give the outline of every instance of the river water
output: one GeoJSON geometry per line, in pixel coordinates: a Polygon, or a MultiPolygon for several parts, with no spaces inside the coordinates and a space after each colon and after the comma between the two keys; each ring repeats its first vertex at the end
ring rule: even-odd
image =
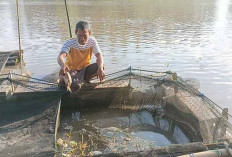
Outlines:
{"type": "MultiPolygon", "coordinates": [[[[105,60],[106,73],[110,73],[119,70],[124,69],[130,66],[147,70],[164,71],[172,70],[182,77],[193,78],[199,79],[201,85],[199,90],[223,108],[227,107],[232,114],[232,107],[231,103],[232,97],[232,46],[231,42],[232,34],[232,8],[231,1],[227,0],[209,0],[205,1],[199,0],[99,0],[67,0],[69,9],[71,25],[73,36],[75,36],[74,31],[75,25],[78,20],[86,20],[90,22],[92,29],[92,33],[98,41],[105,60]]],[[[50,73],[58,67],[56,59],[63,42],[69,38],[69,34],[64,4],[64,0],[19,0],[22,44],[25,53],[24,58],[28,68],[34,77],[41,78],[50,73]]],[[[0,0],[0,51],[13,50],[18,49],[17,23],[16,8],[15,0],[0,0]]]]}

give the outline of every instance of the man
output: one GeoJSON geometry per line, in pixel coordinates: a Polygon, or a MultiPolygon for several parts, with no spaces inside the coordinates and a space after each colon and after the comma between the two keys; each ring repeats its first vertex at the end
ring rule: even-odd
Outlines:
{"type": "Polygon", "coordinates": [[[82,83],[86,82],[90,82],[91,79],[95,77],[99,77],[101,83],[105,76],[105,75],[103,67],[103,58],[101,52],[101,51],[95,38],[89,35],[91,34],[89,23],[85,21],[79,21],[76,25],[75,33],[78,37],[66,41],[64,44],[58,57],[58,62],[61,67],[60,74],[60,76],[64,76],[68,71],[70,73],[72,80],[71,89],[72,91],[79,90],[81,87],[82,83]],[[90,63],[92,55],[93,54],[97,57],[96,63],[90,64],[90,63]],[[66,61],[64,61],[65,59],[66,57],[66,61]]]}

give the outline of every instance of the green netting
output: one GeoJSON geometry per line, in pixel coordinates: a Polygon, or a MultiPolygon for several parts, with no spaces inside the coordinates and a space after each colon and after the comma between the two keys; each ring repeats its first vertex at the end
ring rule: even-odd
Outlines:
{"type": "Polygon", "coordinates": [[[199,84],[196,80],[190,79],[183,79],[171,72],[155,72],[129,68],[118,72],[107,75],[106,80],[101,85],[96,79],[90,84],[84,84],[79,92],[68,93],[65,88],[53,83],[33,78],[28,78],[14,74],[2,76],[0,80],[1,86],[1,97],[0,106],[3,110],[0,111],[3,118],[0,122],[1,145],[0,152],[7,153],[18,149],[25,153],[42,152],[55,151],[55,143],[58,141],[59,146],[56,151],[65,154],[90,155],[127,152],[144,151],[156,148],[162,146],[168,146],[174,144],[182,144],[198,142],[202,142],[206,144],[226,141],[230,143],[232,130],[229,122],[231,117],[226,109],[221,108],[197,90],[199,84]],[[23,147],[22,143],[23,136],[19,133],[30,128],[41,128],[40,125],[45,126],[39,132],[35,129],[27,134],[28,141],[32,139],[32,135],[38,134],[36,142],[32,145],[23,147]],[[11,134],[19,134],[17,138],[20,142],[15,141],[12,145],[4,143],[12,143],[7,137],[11,134]],[[59,114],[59,102],[61,99],[61,111],[59,114]],[[40,142],[46,139],[46,141],[41,147],[40,142]],[[54,139],[45,137],[51,134],[54,139]],[[55,134],[59,125],[57,136],[55,134]]]}

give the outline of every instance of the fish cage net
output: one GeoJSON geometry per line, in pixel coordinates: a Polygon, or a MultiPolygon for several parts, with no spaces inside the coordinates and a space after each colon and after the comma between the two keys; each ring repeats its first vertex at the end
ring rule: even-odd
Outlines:
{"type": "Polygon", "coordinates": [[[60,95],[61,90],[56,84],[45,82],[45,81],[16,74],[7,74],[0,76],[0,121],[0,150],[1,156],[23,156],[40,156],[46,154],[45,156],[54,156],[55,138],[57,115],[60,103],[61,93],[60,95]]]}
{"type": "Polygon", "coordinates": [[[161,108],[164,112],[164,116],[174,116],[170,119],[179,119],[181,123],[186,124],[191,123],[196,130],[196,134],[200,133],[201,136],[204,143],[210,143],[217,142],[221,140],[230,138],[229,134],[231,133],[231,126],[228,119],[232,117],[228,114],[228,109],[222,109],[216,104],[197,90],[199,88],[199,84],[196,80],[192,79],[185,80],[175,74],[176,73],[168,72],[163,73],[146,71],[136,69],[132,69],[129,74],[124,76],[113,79],[115,81],[123,80],[128,82],[128,86],[130,89],[126,96],[127,91],[121,92],[117,92],[110,107],[128,108],[138,110],[145,109],[152,110],[161,108]],[[170,112],[169,107],[173,107],[180,112],[174,113],[170,112]]]}
{"type": "Polygon", "coordinates": [[[206,144],[231,140],[231,126],[228,119],[231,117],[226,109],[221,108],[197,90],[199,87],[199,82],[193,79],[183,79],[171,72],[158,72],[135,69],[122,70],[122,71],[107,75],[107,79],[102,83],[85,84],[80,91],[63,96],[61,110],[61,126],[58,145],[69,144],[68,150],[72,151],[74,150],[80,154],[84,152],[85,156],[90,153],[97,154],[105,154],[111,152],[122,152],[143,151],[151,149],[157,146],[165,146],[173,144],[183,144],[197,142],[202,142],[206,144]],[[76,150],[75,147],[82,147],[84,148],[76,150]]]}
{"type": "Polygon", "coordinates": [[[71,92],[66,91],[65,87],[61,87],[57,84],[34,78],[29,78],[15,74],[1,75],[0,80],[1,99],[0,102],[1,108],[0,113],[2,118],[0,122],[0,152],[7,154],[14,152],[19,152],[39,154],[46,152],[58,152],[64,155],[72,155],[89,156],[109,153],[134,152],[145,151],[160,146],[168,146],[174,144],[182,144],[200,142],[207,144],[226,141],[230,143],[232,128],[230,123],[231,117],[228,113],[228,109],[223,109],[197,90],[200,84],[194,79],[184,79],[171,72],[155,72],[129,68],[106,76],[106,80],[99,84],[97,80],[84,84],[80,90],[76,92],[71,92]],[[16,138],[8,138],[13,135],[16,138]]]}

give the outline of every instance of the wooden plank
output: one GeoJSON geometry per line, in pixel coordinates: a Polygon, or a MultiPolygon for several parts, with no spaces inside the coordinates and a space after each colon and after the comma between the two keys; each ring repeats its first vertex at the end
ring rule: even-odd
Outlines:
{"type": "Polygon", "coordinates": [[[130,89],[129,84],[125,84],[122,86],[115,86],[115,84],[112,84],[112,86],[104,86],[101,84],[100,86],[96,86],[93,84],[88,84],[87,86],[83,86],[83,88],[79,91],[74,93],[68,94],[68,93],[63,95],[62,98],[62,103],[66,105],[62,105],[62,109],[82,109],[101,108],[109,107],[109,105],[113,103],[114,104],[119,103],[117,104],[122,104],[129,96],[130,89]]]}
{"type": "Polygon", "coordinates": [[[55,128],[54,139],[53,144],[54,142],[54,147],[57,151],[57,143],[56,145],[57,135],[58,129],[60,125],[60,114],[61,100],[60,100],[57,107],[56,113],[56,117],[55,128]]]}
{"type": "Polygon", "coordinates": [[[167,146],[158,146],[153,149],[149,150],[133,152],[112,153],[106,154],[97,155],[94,157],[110,157],[114,156],[123,157],[133,157],[137,156],[141,157],[150,156],[156,156],[160,155],[164,156],[165,154],[168,156],[176,156],[176,154],[183,154],[197,152],[203,151],[207,150],[207,146],[206,146],[199,142],[195,142],[197,143],[181,144],[174,144],[167,146]]]}
{"type": "Polygon", "coordinates": [[[96,89],[101,88],[108,88],[117,87],[115,88],[125,87],[129,86],[129,81],[121,80],[115,80],[111,81],[107,81],[101,84],[99,84],[95,87],[96,89]]]}
{"type": "Polygon", "coordinates": [[[114,80],[110,81],[107,81],[102,83],[98,82],[100,83],[87,83],[83,84],[81,90],[79,91],[90,91],[95,90],[108,89],[112,90],[113,89],[127,87],[129,86],[129,82],[124,80],[114,80]]]}

